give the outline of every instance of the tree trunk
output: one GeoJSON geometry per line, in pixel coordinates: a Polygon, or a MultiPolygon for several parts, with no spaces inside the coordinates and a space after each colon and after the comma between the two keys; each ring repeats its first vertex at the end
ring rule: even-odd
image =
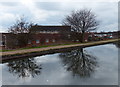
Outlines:
{"type": "Polygon", "coordinates": [[[85,66],[85,59],[84,54],[83,50],[84,52],[83,48],[81,48],[81,52],[83,61],[82,60],[83,64],[82,68],[86,67],[85,66]]]}

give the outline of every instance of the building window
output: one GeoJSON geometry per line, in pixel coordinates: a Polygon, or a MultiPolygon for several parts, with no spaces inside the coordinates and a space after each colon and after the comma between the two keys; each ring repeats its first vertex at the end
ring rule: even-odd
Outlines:
{"type": "Polygon", "coordinates": [[[86,38],[85,42],[89,41],[87,40],[86,38]]]}
{"type": "Polygon", "coordinates": [[[28,41],[28,44],[31,44],[31,41],[28,41]]]}
{"type": "Polygon", "coordinates": [[[113,36],[110,36],[110,38],[113,38],[113,36]]]}
{"type": "Polygon", "coordinates": [[[52,42],[55,42],[55,39],[53,39],[52,42]]]}
{"type": "Polygon", "coordinates": [[[0,42],[0,46],[5,46],[5,42],[1,41],[0,42]]]}
{"type": "Polygon", "coordinates": [[[46,43],[50,42],[49,41],[49,39],[46,39],[46,43]]]}
{"type": "Polygon", "coordinates": [[[71,35],[69,33],[68,37],[69,39],[71,35]]]}
{"type": "Polygon", "coordinates": [[[89,35],[89,37],[92,37],[92,35],[89,35]]]}
{"type": "Polygon", "coordinates": [[[38,40],[36,40],[36,43],[40,43],[40,41],[38,40]]]}
{"type": "Polygon", "coordinates": [[[15,42],[15,45],[18,45],[19,43],[19,41],[17,39],[15,42]]]}

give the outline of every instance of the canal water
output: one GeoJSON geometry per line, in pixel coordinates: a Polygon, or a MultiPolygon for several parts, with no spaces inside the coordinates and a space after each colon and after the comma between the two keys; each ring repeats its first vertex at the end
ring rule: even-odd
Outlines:
{"type": "Polygon", "coordinates": [[[116,45],[110,44],[106,44],[108,45],[103,45],[85,48],[81,48],[74,50],[70,50],[62,53],[58,53],[40,56],[39,56],[32,58],[23,58],[18,60],[14,60],[1,64],[0,65],[1,67],[2,65],[2,84],[5,85],[117,85],[118,83],[118,49],[119,49],[116,45]]]}

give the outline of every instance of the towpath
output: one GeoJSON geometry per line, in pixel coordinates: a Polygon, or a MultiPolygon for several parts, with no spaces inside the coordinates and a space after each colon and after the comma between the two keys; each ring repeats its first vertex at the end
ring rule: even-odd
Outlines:
{"type": "Polygon", "coordinates": [[[63,45],[57,46],[55,46],[51,47],[53,46],[49,47],[39,48],[28,49],[18,50],[8,51],[4,52],[0,52],[0,56],[12,55],[19,54],[31,53],[35,52],[48,51],[52,49],[54,50],[55,49],[60,49],[74,47],[79,47],[77,46],[82,47],[87,47],[99,45],[110,43],[116,42],[116,41],[120,40],[120,39],[112,39],[110,40],[100,41],[85,43],[76,44],[70,45],[65,45],[61,46],[63,45]]]}

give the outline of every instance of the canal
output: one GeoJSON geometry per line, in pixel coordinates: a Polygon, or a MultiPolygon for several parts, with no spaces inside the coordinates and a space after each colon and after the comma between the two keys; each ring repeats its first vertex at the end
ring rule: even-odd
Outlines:
{"type": "Polygon", "coordinates": [[[69,50],[65,52],[61,53],[50,54],[48,55],[38,56],[31,58],[24,58],[17,60],[13,60],[0,64],[1,67],[2,65],[2,84],[5,85],[117,85],[118,83],[118,46],[117,46],[113,44],[105,44],[107,45],[93,46],[94,47],[81,48],[73,50],[69,50]]]}

